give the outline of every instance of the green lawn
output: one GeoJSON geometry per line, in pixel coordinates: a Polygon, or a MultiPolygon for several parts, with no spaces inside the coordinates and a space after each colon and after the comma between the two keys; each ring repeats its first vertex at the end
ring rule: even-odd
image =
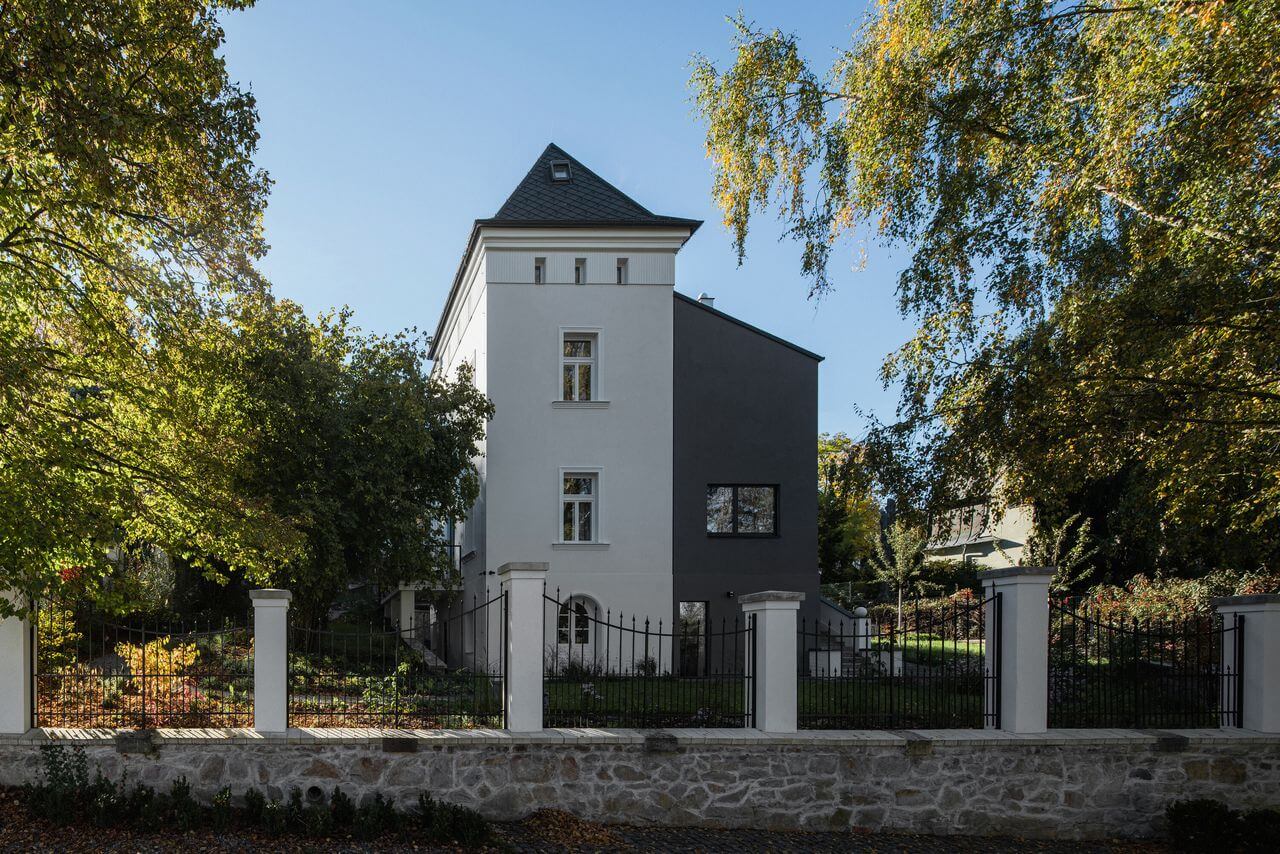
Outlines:
{"type": "Polygon", "coordinates": [[[978,728],[983,726],[983,688],[981,676],[947,676],[929,677],[800,678],[798,689],[799,727],[809,729],[888,728],[978,728]]]}
{"type": "MultiPolygon", "coordinates": [[[[893,646],[895,651],[902,651],[904,661],[925,664],[940,664],[960,657],[983,658],[986,643],[981,639],[957,640],[945,640],[935,635],[905,632],[895,636],[893,646]]],[[[871,648],[876,651],[887,652],[890,646],[888,638],[882,635],[872,639],[871,648]]]]}
{"type": "Polygon", "coordinates": [[[642,727],[744,726],[746,706],[745,681],[742,677],[708,678],[594,676],[582,678],[548,677],[543,681],[547,704],[545,716],[548,726],[642,727]]]}

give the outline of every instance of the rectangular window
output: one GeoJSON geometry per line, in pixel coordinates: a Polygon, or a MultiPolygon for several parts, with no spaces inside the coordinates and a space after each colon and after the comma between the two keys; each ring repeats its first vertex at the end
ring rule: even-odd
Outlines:
{"type": "Polygon", "coordinates": [[[616,264],[616,283],[620,285],[627,284],[628,265],[626,258],[618,258],[616,264]]]}
{"type": "Polygon", "coordinates": [[[726,536],[773,536],[777,534],[778,509],[777,504],[778,487],[774,485],[738,485],[710,484],[707,489],[706,518],[706,530],[709,535],[726,536]]]}
{"type": "Polygon", "coordinates": [[[562,361],[562,401],[593,401],[596,378],[597,348],[598,340],[596,335],[581,333],[566,333],[563,338],[562,361]]]}
{"type": "Polygon", "coordinates": [[[598,477],[594,474],[584,473],[565,473],[562,480],[561,508],[562,518],[562,541],[568,543],[578,542],[583,543],[596,541],[597,522],[595,510],[596,506],[598,477]]]}
{"type": "Polygon", "coordinates": [[[586,284],[587,280],[586,262],[586,258],[576,258],[574,268],[574,284],[586,284]]]}
{"type": "Polygon", "coordinates": [[[545,278],[546,272],[546,258],[534,258],[534,284],[544,284],[546,280],[545,278]]]}

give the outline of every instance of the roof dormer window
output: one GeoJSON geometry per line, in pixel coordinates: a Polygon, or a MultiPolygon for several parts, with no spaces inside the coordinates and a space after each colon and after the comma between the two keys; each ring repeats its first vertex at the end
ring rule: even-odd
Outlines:
{"type": "Polygon", "coordinates": [[[551,170],[551,178],[553,182],[567,182],[571,180],[571,172],[569,160],[557,160],[551,162],[550,166],[551,170]]]}

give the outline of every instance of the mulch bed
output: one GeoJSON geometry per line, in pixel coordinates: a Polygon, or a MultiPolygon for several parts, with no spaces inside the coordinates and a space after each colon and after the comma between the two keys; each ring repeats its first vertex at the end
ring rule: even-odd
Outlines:
{"type": "MultiPolygon", "coordinates": [[[[936,852],[1014,852],[1150,854],[1167,851],[1163,844],[1122,842],[1084,843],[977,837],[944,837],[856,832],[807,833],[614,826],[589,822],[557,810],[539,810],[520,822],[495,824],[499,845],[492,850],[535,852],[675,851],[738,854],[750,851],[789,852],[897,852],[925,854],[936,852]]],[[[259,850],[280,854],[308,852],[436,852],[461,850],[418,843],[409,832],[369,843],[346,837],[307,839],[287,836],[274,837],[243,829],[221,834],[210,831],[155,833],[85,826],[60,826],[29,816],[14,791],[0,791],[0,852],[36,851],[81,852],[134,852],[142,854],[180,850],[186,854],[259,850]]]]}

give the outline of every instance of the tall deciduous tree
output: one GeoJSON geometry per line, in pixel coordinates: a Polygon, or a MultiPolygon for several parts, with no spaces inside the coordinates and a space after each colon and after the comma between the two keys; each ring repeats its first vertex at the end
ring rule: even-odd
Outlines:
{"type": "Polygon", "coordinates": [[[108,547],[130,541],[151,542],[171,551],[219,555],[236,564],[260,569],[295,553],[302,540],[267,507],[236,490],[249,434],[240,389],[225,369],[230,330],[216,322],[227,300],[264,289],[252,263],[265,251],[259,225],[270,182],[251,162],[257,139],[253,98],[230,83],[218,51],[223,37],[213,5],[193,0],[14,0],[0,4],[0,409],[0,586],[36,592],[57,583],[59,573],[106,570],[108,547]]]}
{"type": "Polygon", "coordinates": [[[345,311],[311,322],[292,303],[261,301],[242,305],[237,318],[237,369],[248,385],[251,418],[261,427],[249,459],[245,493],[266,500],[275,513],[292,520],[305,537],[305,550],[270,570],[271,583],[293,590],[299,611],[319,617],[351,578],[391,587],[400,582],[444,579],[457,560],[446,543],[447,524],[461,520],[478,495],[478,477],[472,462],[494,408],[475,387],[465,366],[453,380],[427,373],[425,340],[409,332],[389,337],[360,334],[345,311]]]}
{"type": "MultiPolygon", "coordinates": [[[[253,163],[257,119],[253,97],[231,84],[218,51],[224,38],[216,15],[248,3],[190,0],[5,0],[0,8],[0,588],[37,595],[74,581],[80,591],[157,549],[218,575],[294,585],[302,602],[314,604],[351,576],[385,582],[431,577],[443,563],[438,526],[458,517],[474,497],[476,442],[491,409],[464,375],[449,383],[428,377],[417,336],[367,337],[350,328],[345,314],[314,324],[288,303],[275,301],[253,266],[265,251],[260,225],[270,181],[253,163]]],[[[4,595],[0,614],[14,607],[4,595]]]]}
{"type": "Polygon", "coordinates": [[[862,448],[844,433],[830,434],[823,433],[818,436],[818,539],[819,569],[824,583],[861,580],[858,576],[866,560],[873,554],[880,524],[880,510],[872,490],[872,479],[863,459],[862,448]]]}
{"type": "Polygon", "coordinates": [[[1145,0],[1106,2],[888,0],[875,6],[852,43],[825,72],[810,67],[794,37],[738,21],[734,60],[722,70],[706,57],[696,58],[693,80],[715,171],[714,193],[742,254],[753,214],[774,207],[804,246],[803,265],[816,295],[826,290],[832,249],[842,237],[869,232],[912,253],[898,286],[901,308],[919,322],[916,335],[886,360],[882,377],[903,386],[898,420],[872,434],[895,492],[939,506],[957,494],[1001,487],[1008,496],[1032,496],[1069,517],[1072,497],[1103,483],[1129,483],[1126,501],[1142,505],[1160,528],[1204,544],[1208,563],[1228,553],[1247,563],[1277,559],[1280,543],[1280,6],[1269,0],[1145,0]]]}

